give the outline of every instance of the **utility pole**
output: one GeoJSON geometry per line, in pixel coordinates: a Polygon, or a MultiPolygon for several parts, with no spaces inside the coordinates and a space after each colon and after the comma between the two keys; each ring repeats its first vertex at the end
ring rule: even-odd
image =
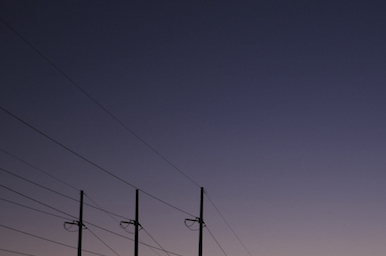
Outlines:
{"type": "Polygon", "coordinates": [[[136,200],[135,217],[135,241],[134,256],[138,256],[138,230],[139,220],[138,211],[139,213],[138,204],[138,188],[136,191],[136,200]]]}
{"type": "Polygon", "coordinates": [[[78,227],[78,245],[77,256],[81,256],[82,248],[82,230],[84,226],[83,223],[83,194],[84,196],[83,189],[80,194],[80,207],[79,220],[77,221],[68,222],[64,222],[64,227],[67,231],[71,231],[70,230],[73,225],[77,225],[78,227]],[[69,224],[69,228],[68,226],[69,224]]]}
{"type": "Polygon", "coordinates": [[[204,193],[204,189],[205,188],[201,187],[200,206],[200,217],[196,217],[196,219],[185,219],[185,224],[189,229],[193,230],[195,230],[191,228],[194,223],[188,225],[187,222],[198,222],[199,224],[199,243],[198,256],[202,256],[203,246],[203,228],[205,224],[203,220],[203,203],[204,193]]]}
{"type": "Polygon", "coordinates": [[[81,192],[80,207],[80,211],[78,225],[79,230],[78,231],[78,252],[77,256],[81,256],[82,248],[82,238],[83,220],[83,189],[81,192]]]}
{"type": "Polygon", "coordinates": [[[199,231],[199,249],[198,256],[202,256],[202,249],[203,231],[203,223],[204,225],[203,216],[203,199],[204,189],[205,188],[201,187],[200,208],[200,212],[199,223],[200,226],[199,231]]]}
{"type": "Polygon", "coordinates": [[[134,243],[135,241],[134,248],[134,256],[138,256],[139,246],[138,248],[139,240],[139,227],[143,228],[142,227],[139,223],[139,198],[138,193],[139,195],[139,191],[137,188],[136,193],[135,214],[135,220],[125,221],[121,221],[120,223],[120,227],[124,229],[125,229],[130,225],[134,225],[135,227],[135,232],[134,230],[135,238],[134,243]]]}

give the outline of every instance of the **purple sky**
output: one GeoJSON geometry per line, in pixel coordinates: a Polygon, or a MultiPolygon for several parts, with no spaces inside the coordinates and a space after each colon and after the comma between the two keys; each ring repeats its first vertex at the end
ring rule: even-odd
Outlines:
{"type": "MultiPolygon", "coordinates": [[[[386,223],[386,156],[386,50],[386,5],[380,1],[259,1],[117,1],[25,1],[3,0],[0,4],[0,102],[1,109],[0,148],[0,254],[6,256],[17,255],[6,250],[41,256],[77,255],[75,250],[14,231],[21,231],[77,247],[77,232],[67,232],[62,222],[74,220],[59,218],[19,206],[15,203],[63,216],[64,214],[37,203],[37,201],[71,215],[78,217],[79,203],[25,181],[6,172],[10,172],[72,198],[79,199],[79,190],[84,190],[86,204],[98,203],[104,210],[134,219],[135,186],[146,193],[140,192],[140,223],[146,229],[140,232],[140,239],[145,243],[158,247],[149,234],[166,250],[185,256],[198,255],[198,232],[189,230],[184,224],[184,219],[199,215],[200,186],[208,192],[204,199],[204,255],[273,256],[378,256],[385,253],[386,223]],[[134,186],[121,182],[38,133],[10,115],[7,111],[78,154],[134,186]],[[110,116],[76,86],[81,88],[151,147],[147,146],[110,116]],[[150,149],[155,150],[185,174],[187,178],[150,149]],[[35,169],[12,156],[33,165],[49,175],[35,169]],[[220,216],[227,220],[237,237],[220,216]]],[[[104,255],[133,255],[133,242],[87,224],[83,234],[83,248],[104,255]],[[92,232],[105,242],[114,252],[97,239],[92,232]]],[[[131,239],[135,237],[119,228],[120,217],[115,220],[105,213],[85,206],[84,220],[131,239]]],[[[140,245],[140,256],[167,255],[140,245]]]]}

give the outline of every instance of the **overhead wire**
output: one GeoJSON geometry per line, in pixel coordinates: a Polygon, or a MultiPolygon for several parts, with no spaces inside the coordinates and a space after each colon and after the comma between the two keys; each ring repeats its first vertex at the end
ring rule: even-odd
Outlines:
{"type": "Polygon", "coordinates": [[[71,217],[73,218],[77,218],[65,212],[48,205],[38,200],[32,198],[8,187],[1,184],[0,183],[0,187],[2,187],[21,196],[33,201],[46,207],[54,210],[71,217]]]}
{"type": "Polygon", "coordinates": [[[48,212],[38,209],[28,206],[18,203],[14,202],[15,201],[8,200],[4,198],[0,198],[0,200],[16,205],[22,207],[35,211],[49,215],[66,220],[70,220],[74,218],[72,218],[70,219],[65,217],[48,212]]]}
{"type": "MultiPolygon", "coordinates": [[[[0,228],[1,227],[20,233],[37,238],[43,240],[60,245],[70,248],[74,249],[78,249],[76,247],[66,244],[59,242],[46,238],[36,235],[23,231],[0,224],[0,228]]],[[[87,250],[82,249],[82,251],[96,255],[103,256],[108,256],[106,255],[94,252],[87,250]]]]}
{"type": "Polygon", "coordinates": [[[159,246],[168,256],[170,256],[170,255],[157,241],[157,239],[156,241],[154,237],[153,239],[153,235],[152,237],[149,232],[144,228],[143,227],[144,232],[159,246]]]}
{"type": "Polygon", "coordinates": [[[206,197],[208,198],[210,202],[216,210],[220,216],[237,239],[249,255],[252,256],[252,255],[245,245],[244,244],[236,233],[227,221],[223,215],[219,210],[211,199],[208,195],[209,194],[205,193],[206,197]]]}
{"type": "MultiPolygon", "coordinates": [[[[58,192],[48,188],[35,182],[29,180],[13,173],[4,169],[0,167],[0,171],[1,170],[9,174],[24,180],[38,186],[48,190],[54,193],[61,195],[65,197],[79,202],[79,201],[75,199],[58,192]]],[[[251,255],[249,251],[248,250],[234,231],[224,217],[210,198],[207,194],[206,192],[205,194],[211,203],[224,221],[231,230],[236,237],[249,254],[251,255]]],[[[161,250],[168,254],[170,256],[167,251],[163,249],[161,245],[146,231],[145,232],[160,246],[161,250]]],[[[108,212],[102,208],[100,207],[98,208],[91,205],[89,205],[89,206],[107,213],[116,215],[116,214],[108,212]]],[[[139,189],[139,191],[140,191],[145,194],[158,200],[161,200],[157,198],[146,192],[139,189]]],[[[222,248],[208,228],[209,233],[210,232],[218,246],[222,249],[222,248]]],[[[166,202],[162,201],[164,203],[172,207],[184,212],[184,211],[171,205],[166,202]]],[[[11,189],[0,184],[3,187],[16,193],[21,194],[11,189]]],[[[43,204],[43,205],[61,212],[61,211],[51,207],[45,204],[43,204]]],[[[25,122],[15,116],[16,118],[24,123],[25,122]]],[[[96,204],[89,196],[88,198],[96,204]]],[[[34,199],[32,199],[24,195],[22,195],[32,200],[34,199]]],[[[42,133],[43,134],[48,138],[52,139],[51,138],[42,133]]],[[[127,218],[122,216],[117,215],[120,217],[127,218]]],[[[194,217],[194,215],[188,214],[190,215],[194,217]]],[[[0,107],[0,108],[4,110],[1,106],[0,107]]],[[[34,128],[34,130],[38,130],[34,128]]],[[[97,166],[99,165],[93,164],[97,166]]],[[[13,114],[10,115],[14,116],[13,114]]],[[[226,255],[225,251],[224,254],[226,255]]],[[[39,133],[41,133],[40,130],[39,133]]],[[[92,163],[91,160],[90,163],[92,163]]]]}
{"type": "MultiPolygon", "coordinates": [[[[123,238],[127,239],[131,241],[135,241],[134,239],[130,238],[114,232],[106,229],[97,225],[91,223],[86,221],[84,221],[84,223],[95,227],[120,237],[123,238]]],[[[147,244],[143,242],[139,242],[139,244],[161,251],[165,251],[163,249],[147,244]]],[[[167,253],[178,256],[185,256],[180,254],[179,254],[169,251],[167,251],[167,253]]]]}
{"type": "Polygon", "coordinates": [[[92,205],[88,204],[84,202],[84,204],[88,206],[99,210],[105,212],[109,216],[115,221],[119,223],[113,216],[119,217],[124,219],[129,220],[130,218],[116,214],[106,210],[103,208],[97,203],[86,193],[84,195],[93,203],[97,206],[96,207],[92,205]]]}
{"type": "Polygon", "coordinates": [[[39,187],[47,190],[51,192],[59,195],[71,200],[77,201],[77,200],[73,198],[61,193],[49,188],[37,183],[23,177],[7,170],[3,168],[0,167],[0,170],[4,172],[8,173],[8,174],[18,178],[35,185],[39,187]]]}
{"type": "Polygon", "coordinates": [[[218,241],[212,233],[207,225],[206,224],[206,229],[207,229],[209,233],[212,237],[221,250],[225,256],[228,256],[218,241]]]}
{"type": "Polygon", "coordinates": [[[20,255],[31,256],[38,256],[38,255],[23,253],[11,250],[7,250],[7,249],[0,248],[0,252],[1,251],[7,252],[20,255]]]}
{"type": "MultiPolygon", "coordinates": [[[[65,219],[67,220],[69,219],[52,213],[51,213],[38,209],[28,206],[21,204],[2,198],[0,198],[0,200],[2,200],[16,205],[22,207],[35,211],[49,215],[59,218],[65,219]]],[[[127,237],[107,229],[100,226],[87,221],[83,221],[83,223],[94,227],[102,230],[109,233],[128,240],[134,241],[134,239],[127,237]]],[[[152,249],[153,249],[165,252],[169,255],[184,256],[180,254],[179,254],[169,251],[167,251],[159,245],[161,247],[160,248],[153,246],[143,242],[139,242],[139,243],[152,249]]],[[[49,207],[57,211],[61,211],[53,207],[49,207]]],[[[72,219],[76,219],[76,217],[70,215],[71,218],[72,216],[72,219]]],[[[148,235],[150,236],[149,232],[148,235]]],[[[90,227],[86,228],[89,229],[89,228],[90,227]]]]}
{"type": "Polygon", "coordinates": [[[138,188],[132,184],[123,179],[102,167],[83,156],[68,147],[56,140],[46,134],[25,121],[15,115],[1,106],[0,105],[0,109],[19,121],[32,129],[43,136],[70,152],[78,157],[92,165],[100,170],[126,184],[134,188],[139,190],[145,194],[167,205],[172,208],[189,215],[193,217],[195,217],[194,215],[187,212],[156,197],[138,188]]]}
{"type": "Polygon", "coordinates": [[[115,116],[93,97],[88,93],[77,83],[72,79],[63,71],[49,59],[40,51],[19,33],[16,30],[0,17],[0,21],[4,24],[37,53],[55,69],[61,74],[72,84],[78,89],[87,97],[99,107],[112,118],[116,121],[129,132],[146,146],[157,155],[167,163],[173,168],[188,179],[197,186],[202,187],[186,174],[160,153],[148,143],[138,135],[131,129],[115,116]]]}
{"type": "MultiPolygon", "coordinates": [[[[3,23],[17,35],[28,45],[34,50],[53,67],[74,85],[91,100],[96,104],[110,116],[126,129],[128,131],[160,157],[176,170],[183,175],[197,186],[199,187],[201,186],[183,172],[176,166],[172,163],[165,157],[152,147],[144,140],[109,111],[95,99],[82,88],[73,80],[65,73],[60,69],[27,40],[7,23],[2,19],[0,19],[3,23]]],[[[117,176],[98,166],[66,147],[65,148],[90,163],[106,172],[114,177],[135,188],[135,186],[121,179],[117,176]]],[[[147,191],[139,190],[149,196],[175,209],[183,212],[193,217],[194,215],[180,209],[146,192],[147,191]]],[[[42,135],[46,135],[35,129],[34,130],[42,134],[42,135]]],[[[26,124],[32,128],[33,127],[24,122],[26,124]]],[[[9,113],[8,111],[5,112],[9,113]]]]}
{"type": "Polygon", "coordinates": [[[115,250],[114,250],[105,242],[93,232],[88,228],[86,229],[93,235],[102,243],[114,253],[115,255],[120,256],[115,250]]]}
{"type": "MultiPolygon", "coordinates": [[[[48,212],[38,209],[25,205],[18,203],[2,198],[0,198],[0,200],[2,200],[15,205],[26,208],[30,210],[36,211],[42,213],[59,218],[67,220],[70,220],[67,218],[65,218],[61,216],[48,212]]],[[[130,240],[130,238],[125,237],[107,229],[101,227],[97,225],[91,223],[87,221],[85,221],[83,222],[89,225],[90,225],[108,232],[112,234],[120,236],[130,240]]],[[[74,220],[75,217],[72,216],[74,220]]],[[[88,230],[90,229],[88,228],[87,228],[88,230]]]]}
{"type": "MultiPolygon", "coordinates": [[[[34,46],[19,33],[11,26],[0,17],[0,21],[3,23],[46,61],[55,69],[60,73],[71,83],[77,88],[86,96],[98,106],[106,113],[146,146],[167,163],[197,186],[202,187],[165,157],[161,154],[137,134],[114,115],[93,97],[56,65],[34,46]]],[[[134,188],[138,189],[138,188],[94,163],[82,156],[60,143],[46,135],[37,129],[33,127],[24,121],[20,119],[8,111],[1,107],[1,109],[25,124],[39,133],[53,141],[94,166],[121,181],[134,188]]],[[[234,231],[214,204],[212,200],[208,196],[208,198],[232,232],[250,256],[251,254],[241,240],[234,231]]],[[[191,216],[196,217],[194,215],[186,212],[142,190],[141,191],[145,194],[169,206],[187,214],[191,216]]]]}
{"type": "MultiPolygon", "coordinates": [[[[113,220],[119,224],[120,222],[116,219],[108,212],[106,211],[98,204],[88,196],[86,194],[86,198],[87,197],[103,211],[109,215],[113,220]]],[[[165,250],[164,249],[148,232],[141,226],[141,227],[156,244],[157,242],[157,244],[164,252],[170,256],[170,254],[165,250]]],[[[154,248],[148,247],[152,250],[157,254],[160,255],[158,252],[153,249],[154,248]]],[[[139,241],[143,242],[140,238],[139,241]]],[[[128,233],[130,233],[129,231],[128,233]]]]}
{"type": "Polygon", "coordinates": [[[31,164],[9,152],[5,150],[0,148],[0,152],[1,151],[6,154],[14,158],[36,170],[39,171],[44,174],[72,188],[78,191],[80,191],[81,190],[64,181],[54,176],[31,164]]]}
{"type": "MultiPolygon", "coordinates": [[[[0,167],[0,170],[18,178],[30,183],[47,190],[53,193],[57,194],[73,201],[80,202],[79,200],[66,195],[62,193],[61,193],[37,183],[13,173],[5,169],[0,167]]],[[[87,203],[84,202],[83,204],[87,206],[107,213],[119,217],[126,219],[128,219],[127,217],[123,216],[117,214],[106,210],[101,208],[102,207],[96,207],[87,203]]],[[[86,192],[85,194],[91,201],[91,198],[87,196],[86,192]]]]}

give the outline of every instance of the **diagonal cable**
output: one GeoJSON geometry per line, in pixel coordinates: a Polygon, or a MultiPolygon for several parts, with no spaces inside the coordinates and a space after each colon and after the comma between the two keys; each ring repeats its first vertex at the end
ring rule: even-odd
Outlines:
{"type": "MultiPolygon", "coordinates": [[[[46,238],[29,233],[13,228],[0,224],[0,228],[1,227],[20,233],[37,238],[43,240],[60,245],[70,248],[75,249],[77,249],[77,247],[72,246],[59,242],[46,238]]],[[[107,255],[96,253],[91,251],[85,250],[82,249],[82,251],[96,255],[102,256],[106,256],[107,255]]]]}
{"type": "Polygon", "coordinates": [[[123,127],[135,137],[150,149],[157,155],[166,162],[177,171],[188,179],[197,186],[201,188],[201,186],[181,170],[165,157],[161,154],[155,149],[126,125],[96,100],[64,72],[50,60],[41,52],[12,27],[1,18],[0,17],[0,21],[3,23],[11,30],[29,46],[37,53],[55,69],[67,79],[71,83],[77,88],[86,96],[97,105],[106,113],[123,127]]]}
{"type": "MultiPolygon", "coordinates": [[[[21,204],[2,198],[0,198],[0,200],[22,207],[35,211],[49,215],[59,218],[63,219],[67,219],[67,218],[38,209],[21,204]]],[[[134,239],[124,236],[115,232],[109,230],[100,226],[99,226],[87,221],[83,221],[83,223],[88,225],[88,226],[92,226],[119,237],[130,240],[130,241],[134,241],[134,239]]],[[[157,250],[162,251],[168,254],[168,255],[183,256],[183,255],[171,252],[166,250],[160,246],[160,248],[142,242],[139,243],[141,244],[148,247],[153,250],[157,250]]],[[[53,207],[49,207],[55,210],[61,212],[61,211],[53,207]]],[[[68,214],[65,214],[73,218],[75,218],[75,217],[68,214]]],[[[34,200],[41,204],[43,204],[42,203],[36,200],[34,200]]],[[[24,196],[23,194],[19,193],[20,195],[24,196]]],[[[0,223],[0,227],[2,226],[0,223]]],[[[87,228],[89,231],[89,227],[87,228]]],[[[70,248],[74,248],[76,247],[72,247],[70,248]]]]}
{"type": "Polygon", "coordinates": [[[64,145],[31,125],[25,121],[21,119],[12,113],[0,106],[1,111],[2,110],[11,116],[40,134],[53,142],[63,148],[80,158],[85,161],[102,171],[109,175],[134,188],[139,190],[145,194],[179,211],[189,215],[193,217],[195,217],[194,215],[187,212],[162,200],[142,190],[141,190],[132,184],[123,179],[107,170],[100,166],[83,156],[64,145]]]}
{"type": "Polygon", "coordinates": [[[29,256],[38,256],[36,255],[30,254],[19,252],[18,252],[11,250],[4,249],[0,248],[0,252],[1,251],[7,252],[20,255],[29,256]]]}
{"type": "MultiPolygon", "coordinates": [[[[49,188],[37,183],[20,176],[9,171],[5,169],[0,167],[0,170],[18,178],[30,183],[47,190],[51,192],[59,195],[76,202],[80,202],[79,200],[66,195],[49,188]]],[[[112,215],[125,219],[129,219],[129,218],[110,212],[104,209],[97,204],[89,197],[86,195],[91,201],[93,201],[98,207],[85,203],[83,204],[94,209],[102,211],[110,215],[111,216],[112,215]]]]}
{"type": "Polygon", "coordinates": [[[71,215],[67,213],[57,209],[44,203],[32,198],[28,196],[18,192],[1,184],[0,183],[0,187],[2,187],[17,194],[22,196],[28,199],[38,203],[44,206],[59,212],[73,218],[77,218],[76,217],[71,215]]]}
{"type": "Polygon", "coordinates": [[[214,240],[221,250],[225,256],[228,256],[225,252],[224,250],[219,243],[210,230],[206,224],[206,228],[214,240]]]}
{"type": "Polygon", "coordinates": [[[101,242],[113,252],[118,256],[120,256],[117,252],[112,249],[109,245],[100,238],[93,232],[88,228],[86,229],[93,235],[101,242]]]}
{"type": "Polygon", "coordinates": [[[71,219],[61,216],[48,212],[38,209],[21,204],[15,202],[4,198],[0,198],[0,200],[16,205],[21,207],[25,208],[42,213],[49,215],[66,220],[70,220],[71,219]]]}
{"type": "Polygon", "coordinates": [[[252,256],[252,255],[241,240],[235,232],[230,225],[226,220],[214,203],[206,193],[206,195],[207,197],[216,210],[228,227],[232,232],[237,239],[247,252],[250,256],[252,256]]]}
{"type": "Polygon", "coordinates": [[[163,250],[168,256],[170,256],[170,254],[154,239],[156,238],[153,238],[147,230],[143,228],[143,229],[148,236],[163,250]]]}
{"type": "Polygon", "coordinates": [[[38,168],[16,156],[2,149],[0,149],[3,153],[7,154],[12,157],[20,161],[36,170],[37,170],[50,177],[72,188],[78,191],[80,191],[81,190],[60,179],[44,171],[39,168],[38,168]]]}
{"type": "Polygon", "coordinates": [[[66,198],[75,201],[79,201],[73,198],[63,194],[54,190],[37,183],[22,177],[5,169],[0,167],[0,170],[18,178],[28,182],[37,186],[45,189],[51,192],[62,196],[66,198]]]}

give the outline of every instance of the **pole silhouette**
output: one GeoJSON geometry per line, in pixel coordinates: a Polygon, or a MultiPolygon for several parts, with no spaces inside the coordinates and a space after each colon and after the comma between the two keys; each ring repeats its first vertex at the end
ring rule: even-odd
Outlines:
{"type": "Polygon", "coordinates": [[[138,194],[139,192],[137,188],[136,193],[136,200],[135,217],[135,241],[134,256],[138,256],[138,237],[139,215],[139,211],[138,206],[139,202],[138,196],[139,198],[138,194]]]}
{"type": "Polygon", "coordinates": [[[203,226],[204,222],[203,219],[203,199],[204,189],[205,188],[201,187],[200,205],[200,209],[199,226],[199,247],[198,256],[202,256],[203,246],[202,247],[203,237],[203,226]]]}
{"type": "Polygon", "coordinates": [[[194,231],[194,230],[196,230],[191,228],[194,223],[197,222],[199,223],[199,241],[198,256],[202,256],[203,248],[203,228],[205,224],[203,220],[203,201],[204,189],[205,188],[201,187],[200,204],[200,217],[196,217],[195,219],[185,219],[185,225],[190,229],[194,231]],[[193,224],[188,224],[190,222],[193,224]]]}
{"type": "Polygon", "coordinates": [[[121,221],[120,223],[120,227],[126,230],[126,227],[127,229],[129,225],[134,225],[135,229],[134,233],[135,237],[134,242],[134,256],[138,256],[139,248],[139,231],[141,226],[139,223],[139,191],[137,188],[136,193],[135,214],[135,218],[134,220],[126,221],[121,221]]]}
{"type": "Polygon", "coordinates": [[[78,252],[77,256],[81,256],[82,248],[82,238],[83,220],[83,190],[81,191],[80,206],[80,211],[78,225],[79,230],[78,231],[78,252]]]}

